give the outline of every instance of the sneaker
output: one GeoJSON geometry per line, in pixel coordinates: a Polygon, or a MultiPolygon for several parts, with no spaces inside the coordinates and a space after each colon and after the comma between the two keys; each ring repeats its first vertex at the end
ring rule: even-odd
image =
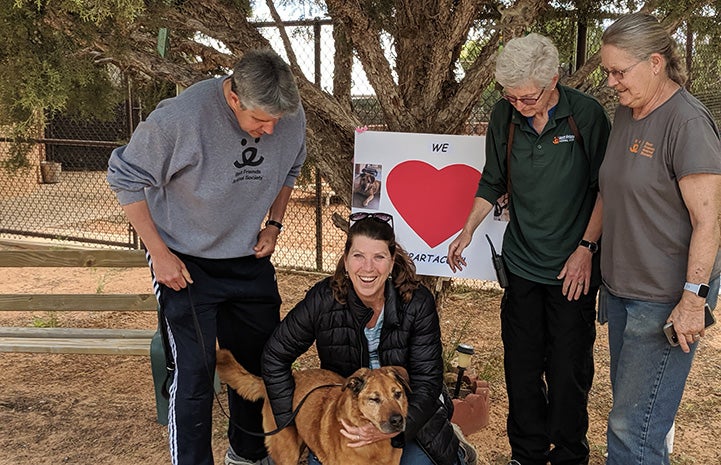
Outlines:
{"type": "Polygon", "coordinates": [[[225,455],[224,462],[225,465],[275,465],[275,464],[269,455],[262,459],[256,461],[252,461],[239,456],[233,451],[232,447],[229,447],[225,455]]]}
{"type": "Polygon", "coordinates": [[[463,454],[463,458],[466,465],[477,465],[477,452],[474,447],[465,438],[459,426],[454,423],[451,423],[453,427],[455,433],[459,440],[459,446],[463,454]]]}

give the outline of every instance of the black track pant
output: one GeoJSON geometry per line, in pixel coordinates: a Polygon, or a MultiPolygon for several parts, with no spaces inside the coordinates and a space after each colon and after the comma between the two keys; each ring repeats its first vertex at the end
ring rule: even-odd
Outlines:
{"type": "MultiPolygon", "coordinates": [[[[263,347],[280,320],[279,310],[281,301],[277,286],[274,267],[268,258],[245,257],[233,259],[205,259],[177,254],[188,268],[194,283],[187,288],[178,292],[164,286],[159,287],[160,301],[169,329],[169,340],[176,368],[170,389],[169,414],[169,438],[172,465],[213,465],[213,457],[211,445],[213,392],[213,380],[216,337],[220,347],[229,349],[235,357],[249,372],[260,375],[261,355],[263,347]]],[[[235,425],[250,431],[262,432],[261,402],[247,402],[229,388],[228,393],[231,420],[228,433],[230,444],[238,455],[251,460],[259,460],[267,455],[263,438],[242,433],[235,425]]]]}

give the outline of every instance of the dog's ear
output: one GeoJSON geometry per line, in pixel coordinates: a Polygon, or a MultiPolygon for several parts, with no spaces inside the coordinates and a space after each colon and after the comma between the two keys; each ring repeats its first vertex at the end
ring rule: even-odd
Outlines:
{"type": "Polygon", "coordinates": [[[408,373],[406,369],[401,366],[391,366],[386,368],[391,372],[394,377],[403,387],[406,395],[410,395],[412,391],[410,386],[410,382],[408,373]]]}
{"type": "Polygon", "coordinates": [[[352,376],[347,379],[345,384],[341,390],[350,389],[353,394],[358,395],[363,388],[365,384],[366,380],[363,378],[356,376],[352,376]]]}
{"type": "Polygon", "coordinates": [[[349,389],[356,395],[362,390],[366,383],[366,375],[370,370],[367,368],[361,368],[352,374],[346,381],[342,389],[342,390],[349,389]]]}

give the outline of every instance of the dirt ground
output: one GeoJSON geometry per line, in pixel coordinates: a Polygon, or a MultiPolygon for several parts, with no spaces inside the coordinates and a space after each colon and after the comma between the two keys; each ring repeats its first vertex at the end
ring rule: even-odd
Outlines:
{"type": "MultiPolygon", "coordinates": [[[[160,464],[169,462],[166,428],[156,422],[154,394],[149,358],[137,356],[14,354],[0,353],[0,465],[37,464],[160,464]]],[[[457,286],[444,305],[441,316],[444,341],[449,348],[462,341],[475,347],[472,370],[491,385],[490,425],[469,438],[479,451],[479,464],[505,465],[509,459],[509,448],[505,434],[506,402],[498,312],[499,292],[457,286]]],[[[721,328],[712,328],[701,343],[678,417],[672,463],[678,465],[721,464],[721,450],[716,437],[721,428],[721,356],[721,328]]],[[[109,271],[78,269],[0,269],[0,293],[90,293],[151,292],[146,270],[109,271]]],[[[47,325],[53,319],[62,327],[100,327],[155,328],[154,315],[69,313],[39,314],[0,312],[0,326],[47,325]]],[[[600,326],[596,347],[596,378],[590,398],[591,422],[589,436],[592,452],[591,465],[603,465],[605,448],[605,421],[610,405],[606,327],[600,326]]],[[[279,278],[285,313],[321,275],[280,272],[279,278]]],[[[216,406],[213,444],[216,460],[220,462],[227,446],[224,437],[227,421],[216,406]]],[[[314,365],[313,354],[307,354],[301,362],[304,367],[314,365]]]]}

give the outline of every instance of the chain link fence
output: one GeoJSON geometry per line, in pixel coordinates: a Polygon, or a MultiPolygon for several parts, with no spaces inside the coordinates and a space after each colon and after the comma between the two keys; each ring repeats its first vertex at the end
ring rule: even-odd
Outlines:
{"type": "MultiPolygon", "coordinates": [[[[30,145],[25,166],[12,163],[21,144],[14,143],[8,129],[0,128],[0,161],[6,168],[0,168],[0,238],[15,239],[31,237],[57,241],[105,246],[136,248],[140,246],[139,239],[129,224],[105,180],[105,170],[112,149],[127,142],[140,116],[131,98],[106,120],[77,120],[60,115],[38,126],[43,128],[30,145]]],[[[334,212],[347,217],[350,209],[341,203],[315,167],[306,166],[292,196],[284,221],[287,226],[280,238],[274,258],[276,265],[287,268],[322,271],[330,271],[335,267],[345,236],[330,220],[334,212]]],[[[721,123],[721,95],[718,84],[720,73],[718,38],[712,34],[696,32],[692,23],[684,23],[675,34],[691,66],[690,89],[711,111],[717,121],[721,123]]],[[[285,26],[301,67],[308,78],[326,90],[332,90],[334,53],[331,24],[326,20],[289,21],[285,26]]],[[[549,35],[558,44],[563,72],[570,74],[600,47],[601,33],[611,20],[598,19],[579,22],[573,17],[555,17],[538,22],[533,31],[549,35]]],[[[353,69],[354,94],[352,100],[356,114],[362,123],[379,129],[384,126],[383,115],[360,65],[356,62],[353,69]]],[[[500,97],[500,91],[492,83],[474,108],[466,126],[466,134],[484,135],[492,106],[500,97]]],[[[478,21],[463,52],[458,74],[462,76],[464,63],[472,60],[494,27],[492,18],[478,21]]],[[[603,92],[605,81],[599,69],[590,75],[588,91],[595,94],[603,92]]],[[[257,27],[274,44],[280,44],[280,35],[273,23],[258,23],[257,27]]],[[[606,104],[611,116],[614,102],[606,104]]],[[[282,45],[275,48],[282,52],[282,45]]]]}

